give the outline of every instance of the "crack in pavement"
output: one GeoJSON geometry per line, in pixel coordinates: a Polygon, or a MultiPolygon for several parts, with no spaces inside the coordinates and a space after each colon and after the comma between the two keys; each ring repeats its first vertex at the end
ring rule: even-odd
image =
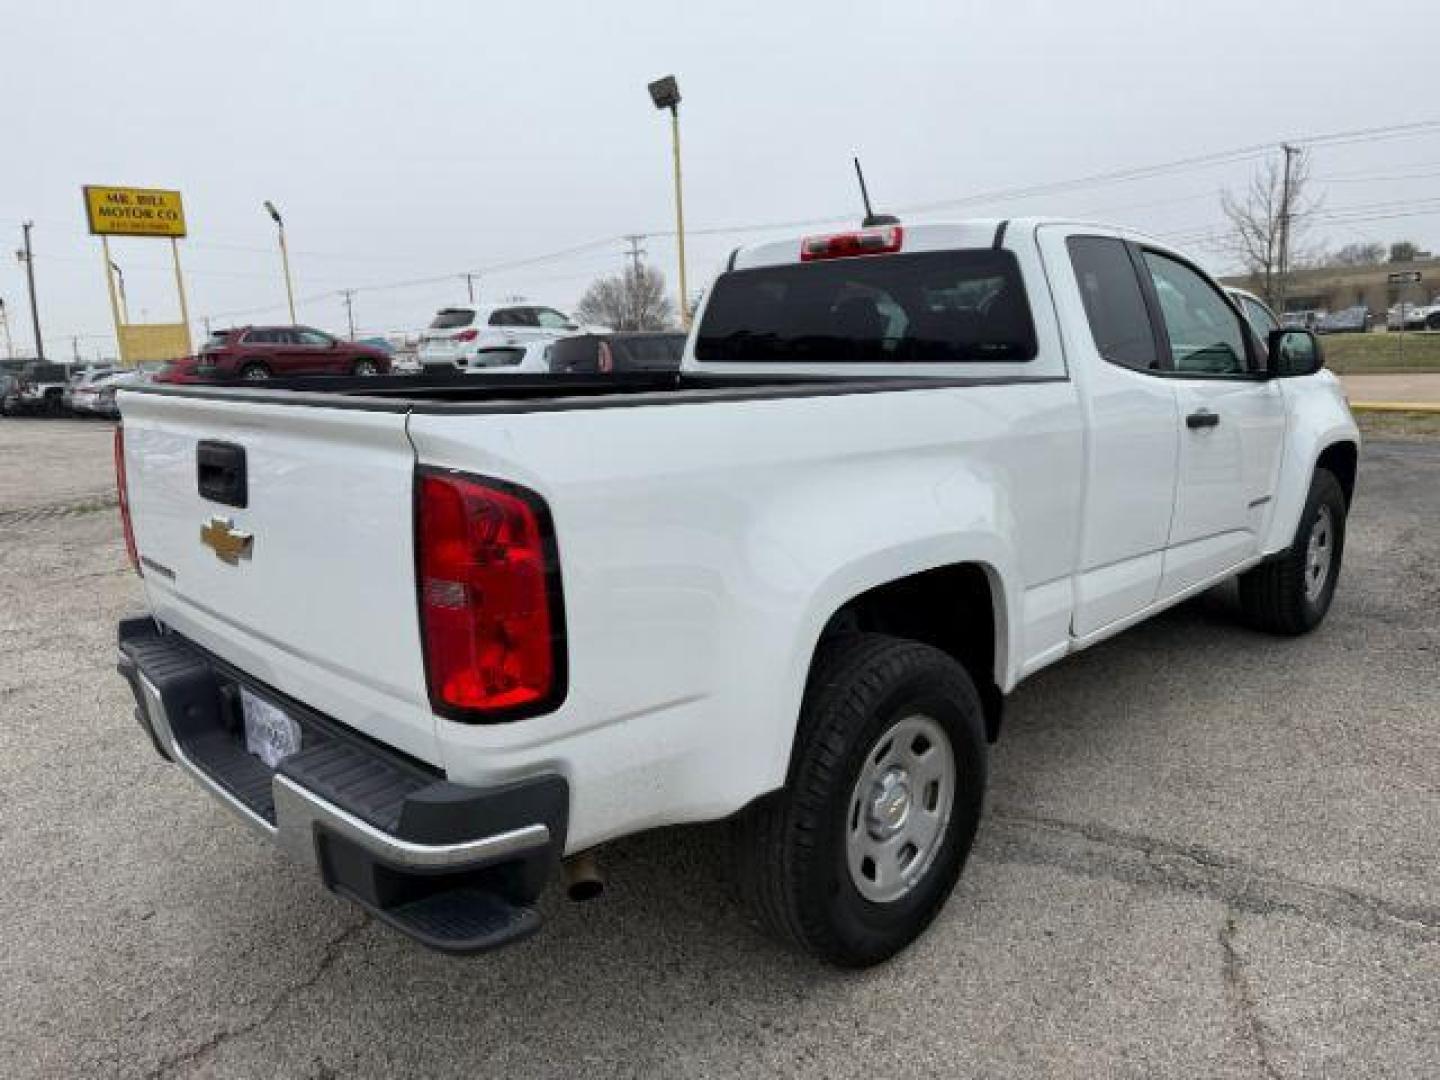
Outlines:
{"type": "Polygon", "coordinates": [[[998,847],[996,861],[1052,866],[1085,876],[1109,878],[1132,884],[1190,892],[1217,898],[1233,911],[1261,915],[1287,911],[1317,923],[1396,935],[1422,943],[1440,943],[1440,908],[1428,905],[1396,902],[1348,888],[1312,884],[1243,863],[1197,845],[1185,845],[1096,824],[1081,824],[998,807],[990,813],[989,843],[998,847]]]}
{"type": "Polygon", "coordinates": [[[1269,1037],[1258,1015],[1257,1003],[1244,971],[1243,962],[1236,949],[1235,940],[1238,929],[1235,912],[1227,906],[1218,936],[1223,954],[1223,975],[1226,988],[1235,1008],[1243,1041],[1252,1049],[1262,1073],[1268,1080],[1283,1080],[1282,1075],[1272,1060],[1269,1037]]]}
{"type": "Polygon", "coordinates": [[[24,507],[0,509],[0,527],[91,513],[107,510],[118,506],[118,496],[114,491],[76,498],[58,503],[24,507]]]}
{"type": "Polygon", "coordinates": [[[147,1080],[155,1080],[172,1075],[179,1069],[192,1065],[207,1057],[227,1042],[253,1032],[270,1022],[286,1004],[317,983],[334,965],[343,950],[356,935],[370,924],[371,920],[367,914],[326,943],[317,966],[308,976],[282,989],[265,1009],[251,1021],[232,1028],[223,1028],[195,1046],[162,1060],[146,1074],[147,1080]]]}

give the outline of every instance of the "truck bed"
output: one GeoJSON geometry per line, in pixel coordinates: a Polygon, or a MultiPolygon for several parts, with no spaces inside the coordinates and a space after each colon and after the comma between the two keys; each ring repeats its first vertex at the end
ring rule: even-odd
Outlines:
{"type": "Polygon", "coordinates": [[[262,388],[248,382],[174,385],[152,384],[129,388],[125,392],[184,396],[204,399],[405,413],[513,413],[769,399],[899,391],[973,385],[996,385],[1018,381],[1035,382],[1037,378],[935,376],[931,377],[896,376],[733,375],[637,372],[618,375],[512,375],[316,377],[267,380],[262,388]]]}

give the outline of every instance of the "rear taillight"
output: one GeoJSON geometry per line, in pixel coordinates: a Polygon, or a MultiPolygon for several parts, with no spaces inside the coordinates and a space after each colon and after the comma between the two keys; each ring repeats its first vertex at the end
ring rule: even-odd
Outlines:
{"type": "Polygon", "coordinates": [[[423,469],[417,472],[416,525],[418,593],[429,694],[434,709],[454,719],[477,721],[512,719],[545,711],[559,704],[565,690],[560,587],[553,535],[544,502],[535,493],[507,484],[441,470],[423,469]]]}
{"type": "Polygon", "coordinates": [[[472,328],[460,331],[453,336],[452,340],[460,342],[467,342],[475,340],[479,335],[478,330],[472,328]]]}
{"type": "Polygon", "coordinates": [[[827,235],[806,237],[802,242],[800,257],[804,261],[893,253],[901,250],[903,239],[903,226],[892,225],[878,228],[827,235]]]}
{"type": "Polygon", "coordinates": [[[114,436],[114,456],[118,501],[126,549],[130,563],[137,574],[142,574],[133,528],[129,502],[125,455],[124,429],[122,424],[116,424],[114,436]]]}

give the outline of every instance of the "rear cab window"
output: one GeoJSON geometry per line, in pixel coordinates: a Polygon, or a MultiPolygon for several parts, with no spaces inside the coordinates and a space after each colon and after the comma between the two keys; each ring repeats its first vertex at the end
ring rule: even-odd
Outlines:
{"type": "Polygon", "coordinates": [[[450,309],[441,309],[429,325],[428,329],[455,329],[469,326],[474,322],[475,312],[467,309],[452,308],[450,309]]]}
{"type": "Polygon", "coordinates": [[[714,283],[696,339],[695,358],[702,363],[900,364],[1025,362],[1037,356],[1036,332],[1021,273],[1014,255],[1008,250],[991,248],[908,253],[762,266],[726,272],[714,283]]]}
{"type": "Polygon", "coordinates": [[[1126,245],[1120,239],[1092,236],[1073,236],[1066,241],[1093,340],[1101,357],[1109,363],[1142,371],[1160,370],[1161,360],[1141,285],[1126,245]]]}

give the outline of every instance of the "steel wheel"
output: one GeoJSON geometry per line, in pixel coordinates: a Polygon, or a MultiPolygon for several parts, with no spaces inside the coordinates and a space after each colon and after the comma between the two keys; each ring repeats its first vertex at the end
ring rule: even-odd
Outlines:
{"type": "Polygon", "coordinates": [[[374,361],[366,359],[355,362],[354,371],[354,375],[363,377],[378,375],[378,368],[374,361]]]}
{"type": "Polygon", "coordinates": [[[951,742],[941,725],[926,715],[907,716],[888,729],[870,750],[851,794],[846,825],[846,855],[852,882],[861,896],[874,903],[889,903],[906,896],[924,876],[942,845],[955,798],[957,770],[951,742]]]}
{"type": "Polygon", "coordinates": [[[1305,565],[1305,598],[1312,603],[1318,600],[1326,586],[1333,560],[1335,531],[1330,507],[1321,505],[1307,542],[1305,565]]]}

